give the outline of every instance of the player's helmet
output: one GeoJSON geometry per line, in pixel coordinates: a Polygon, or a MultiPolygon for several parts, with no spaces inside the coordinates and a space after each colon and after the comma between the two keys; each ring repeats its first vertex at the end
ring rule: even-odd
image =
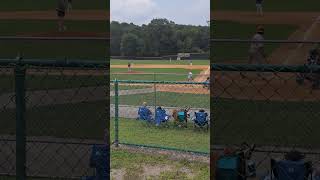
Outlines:
{"type": "Polygon", "coordinates": [[[257,27],[257,33],[263,33],[264,31],[264,27],[260,25],[257,27]]]}

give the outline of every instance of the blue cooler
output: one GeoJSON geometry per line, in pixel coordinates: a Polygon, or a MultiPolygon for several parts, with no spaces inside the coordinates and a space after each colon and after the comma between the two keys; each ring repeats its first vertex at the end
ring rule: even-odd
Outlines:
{"type": "Polygon", "coordinates": [[[240,169],[241,162],[239,156],[222,156],[218,159],[216,169],[216,180],[240,180],[244,178],[239,175],[241,174],[240,169]]]}

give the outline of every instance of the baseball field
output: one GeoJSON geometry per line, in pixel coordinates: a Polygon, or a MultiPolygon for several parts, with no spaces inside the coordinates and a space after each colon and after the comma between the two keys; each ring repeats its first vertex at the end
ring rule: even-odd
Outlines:
{"type": "MultiPolygon", "coordinates": [[[[123,138],[126,142],[149,145],[166,146],[176,148],[181,148],[187,150],[209,152],[209,133],[198,133],[193,131],[192,125],[184,131],[177,129],[157,129],[142,127],[142,123],[130,120],[136,118],[138,108],[143,102],[147,102],[149,107],[153,110],[155,106],[160,106],[164,107],[168,110],[175,108],[185,108],[187,105],[194,109],[198,109],[203,108],[210,112],[209,91],[201,85],[181,85],[175,84],[171,85],[159,84],[154,85],[146,83],[137,84],[119,83],[119,111],[121,119],[120,122],[120,139],[123,138]],[[184,138],[186,134],[191,134],[189,139],[184,138]],[[142,135],[146,133],[150,133],[147,137],[142,135]],[[127,131],[124,129],[132,129],[132,131],[127,131]],[[173,138],[162,138],[169,136],[173,138]]],[[[146,60],[142,61],[133,61],[132,69],[129,73],[127,68],[128,60],[111,60],[111,78],[123,80],[146,80],[169,81],[187,81],[187,75],[190,70],[194,73],[194,81],[199,82],[203,82],[209,75],[209,60],[194,60],[192,67],[184,61],[173,61],[166,64],[162,61],[150,61],[146,60]]],[[[111,116],[114,116],[114,89],[111,85],[111,116]]]]}
{"type": "MultiPolygon", "coordinates": [[[[150,156],[142,162],[138,161],[133,167],[139,169],[134,171],[127,167],[131,163],[124,164],[119,161],[110,164],[115,169],[112,174],[117,175],[126,169],[127,174],[131,174],[134,177],[138,176],[138,172],[142,172],[143,177],[146,177],[148,162],[153,159],[162,163],[153,164],[152,168],[156,169],[157,175],[153,177],[160,177],[164,179],[176,178],[181,179],[188,178],[205,179],[209,178],[208,156],[201,157],[206,161],[191,160],[198,156],[193,155],[180,159],[186,163],[185,169],[181,165],[176,166],[175,163],[170,165],[167,160],[163,161],[160,154],[167,149],[176,149],[184,151],[191,151],[209,153],[210,131],[194,129],[193,125],[190,121],[187,128],[175,127],[171,121],[168,126],[159,127],[151,126],[136,120],[139,106],[145,101],[153,113],[155,106],[162,106],[170,116],[173,109],[182,108],[189,106],[192,108],[191,113],[203,108],[210,114],[210,104],[209,95],[210,91],[201,85],[161,84],[150,84],[146,82],[137,84],[123,83],[119,83],[119,139],[120,143],[140,145],[154,147],[159,147],[165,150],[158,149],[150,156]],[[168,168],[173,165],[177,167],[174,168],[168,168]],[[199,165],[200,169],[194,169],[199,165]]],[[[144,60],[111,60],[110,71],[110,80],[144,80],[169,81],[186,82],[189,71],[193,73],[193,81],[198,82],[203,82],[210,76],[209,65],[209,60],[193,60],[191,66],[189,61],[178,61],[174,60],[170,61],[144,60]],[[132,63],[131,71],[128,71],[128,62],[132,63]]],[[[114,128],[114,112],[115,108],[114,91],[114,85],[110,84],[110,112],[112,117],[111,122],[111,138],[113,141],[115,132],[114,128]]],[[[118,150],[114,150],[111,155],[114,159],[120,155],[118,150]]],[[[184,153],[178,151],[168,156],[174,157],[184,153]]],[[[134,157],[134,154],[129,155],[134,157]]]]}
{"type": "MultiPolygon", "coordinates": [[[[309,149],[317,149],[320,145],[315,141],[319,135],[317,128],[319,124],[317,120],[319,109],[319,90],[312,89],[309,82],[301,86],[296,83],[297,73],[266,73],[262,75],[264,79],[260,77],[255,73],[243,72],[241,76],[240,72],[213,72],[216,76],[216,83],[212,89],[214,102],[212,106],[214,106],[216,117],[213,135],[215,145],[222,144],[239,144],[244,141],[256,143],[262,146],[271,146],[300,147],[309,149]]],[[[319,2],[311,0],[301,6],[301,1],[280,1],[272,0],[264,2],[264,12],[263,16],[256,15],[255,2],[246,0],[241,2],[221,1],[214,1],[211,5],[212,10],[211,17],[214,21],[211,30],[216,38],[226,38],[251,39],[258,25],[265,25],[265,40],[319,40],[320,35],[319,8],[319,2]]],[[[305,44],[265,43],[267,56],[266,63],[277,65],[303,65],[313,44],[305,44]]],[[[213,43],[211,51],[213,54],[211,62],[231,64],[244,64],[248,62],[248,52],[250,44],[246,43],[218,43],[213,43]]]]}

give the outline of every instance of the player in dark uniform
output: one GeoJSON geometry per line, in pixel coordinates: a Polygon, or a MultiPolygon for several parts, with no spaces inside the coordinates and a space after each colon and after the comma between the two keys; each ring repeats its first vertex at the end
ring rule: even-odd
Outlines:
{"type": "Polygon", "coordinates": [[[66,1],[64,0],[58,0],[58,5],[56,9],[58,18],[58,28],[59,32],[67,30],[66,29],[66,28],[64,24],[64,20],[66,9],[66,1]]]}
{"type": "MultiPolygon", "coordinates": [[[[313,73],[312,71],[307,73],[302,73],[298,74],[297,81],[297,83],[301,85],[304,83],[304,79],[309,80],[311,83],[312,81],[312,88],[314,89],[318,89],[320,84],[320,74],[318,73],[313,73]]],[[[309,52],[309,56],[305,65],[320,65],[320,52],[319,47],[316,47],[309,52]]]]}
{"type": "Polygon", "coordinates": [[[72,0],[68,0],[67,9],[68,11],[72,10],[72,0]]]}

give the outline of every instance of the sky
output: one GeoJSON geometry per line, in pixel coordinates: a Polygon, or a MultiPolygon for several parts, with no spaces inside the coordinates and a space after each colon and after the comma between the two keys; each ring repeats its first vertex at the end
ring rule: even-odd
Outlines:
{"type": "Polygon", "coordinates": [[[133,23],[138,25],[147,24],[154,18],[165,18],[173,21],[177,24],[199,25],[203,25],[208,26],[207,22],[210,18],[210,0],[111,0],[110,4],[111,12],[111,21],[117,21],[122,22],[133,23]]]}

